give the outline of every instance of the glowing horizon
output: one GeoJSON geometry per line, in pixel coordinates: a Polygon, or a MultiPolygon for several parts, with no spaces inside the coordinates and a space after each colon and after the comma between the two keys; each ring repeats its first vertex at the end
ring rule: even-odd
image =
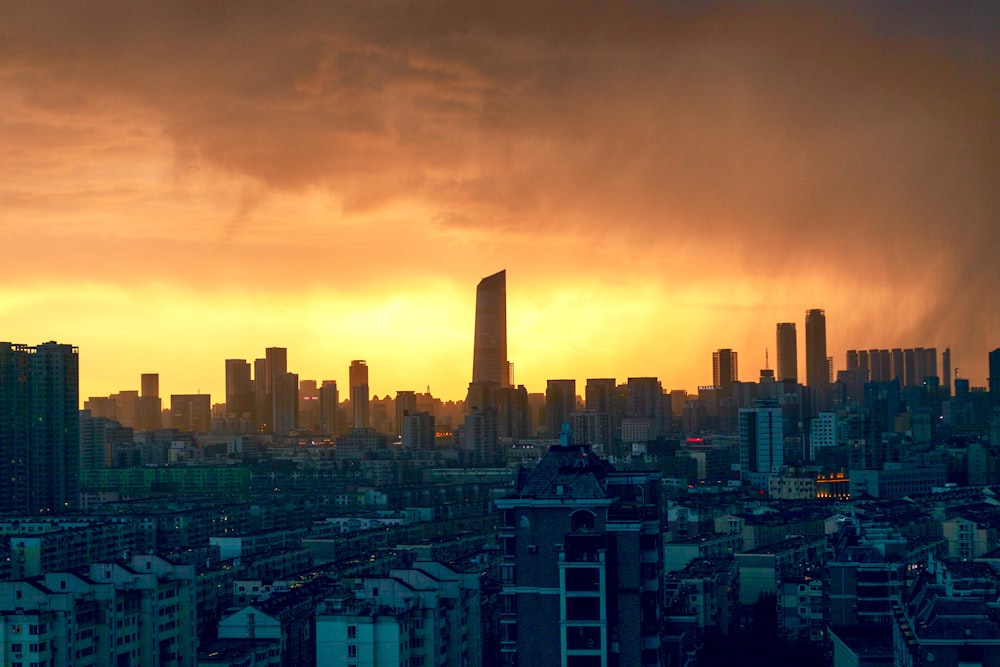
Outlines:
{"type": "Polygon", "coordinates": [[[51,340],[80,347],[82,400],[138,387],[141,372],[160,373],[160,396],[200,391],[224,402],[224,359],[261,357],[266,346],[287,347],[290,371],[305,379],[346,381],[351,359],[368,360],[373,396],[428,388],[441,399],[462,399],[471,376],[476,282],[506,268],[508,351],[517,383],[541,393],[547,379],[602,377],[658,376],[665,389],[695,390],[711,381],[711,351],[729,347],[739,354],[740,380],[755,380],[768,349],[773,368],[776,323],[797,323],[800,382],[804,373],[804,314],[810,307],[826,310],[828,353],[840,370],[846,349],[951,347],[953,366],[976,387],[986,385],[987,351],[1000,346],[1000,124],[1000,50],[990,29],[999,19],[997,6],[689,5],[570,6],[553,3],[419,4],[400,1],[379,8],[306,2],[291,9],[263,5],[22,3],[0,9],[0,130],[6,153],[0,164],[0,339],[32,345],[51,340]]]}

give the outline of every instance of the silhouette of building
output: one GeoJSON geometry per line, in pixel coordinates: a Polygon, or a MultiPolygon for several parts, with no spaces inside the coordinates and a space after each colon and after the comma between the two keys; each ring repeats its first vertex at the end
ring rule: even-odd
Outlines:
{"type": "Polygon", "coordinates": [[[227,359],[225,363],[226,375],[226,419],[236,420],[253,417],[254,412],[254,399],[250,365],[245,359],[227,359]]]}
{"type": "Polygon", "coordinates": [[[988,373],[989,371],[988,384],[989,394],[991,407],[994,409],[1000,408],[1000,347],[991,351],[988,356],[988,373]]]}
{"type": "Polygon", "coordinates": [[[370,396],[368,380],[368,368],[365,360],[352,360],[349,371],[350,398],[353,416],[352,423],[354,428],[368,428],[370,424],[370,409],[369,404],[370,396]]]}
{"type": "Polygon", "coordinates": [[[273,425],[272,431],[277,434],[287,435],[298,427],[299,394],[299,383],[298,374],[285,372],[279,374],[273,378],[272,391],[272,403],[273,425]]]}
{"type": "Polygon", "coordinates": [[[506,272],[503,270],[481,280],[477,287],[472,382],[477,383],[485,382],[496,383],[501,387],[511,387],[510,371],[507,354],[506,307],[506,272]]]}
{"type": "Polygon", "coordinates": [[[561,432],[563,423],[571,423],[571,417],[576,410],[575,380],[569,379],[547,380],[545,408],[546,414],[546,433],[548,438],[557,438],[561,432]]]}
{"type": "Polygon", "coordinates": [[[731,390],[733,383],[738,382],[738,372],[737,353],[730,349],[719,349],[713,353],[713,386],[722,389],[727,393],[731,390]]]}
{"type": "Polygon", "coordinates": [[[3,492],[0,496],[0,510],[35,514],[59,511],[78,507],[79,498],[80,432],[79,409],[79,350],[71,345],[48,342],[34,347],[4,342],[0,344],[0,476],[3,480],[3,492]]]}
{"type": "Polygon", "coordinates": [[[520,478],[514,493],[495,502],[500,511],[501,585],[500,603],[501,665],[542,667],[565,665],[659,665],[665,662],[661,653],[663,610],[661,598],[662,552],[658,472],[620,472],[586,446],[559,445],[551,447],[531,473],[520,478]]]}
{"type": "Polygon", "coordinates": [[[336,380],[324,380],[320,388],[320,432],[328,434],[339,435],[342,428],[339,417],[339,395],[336,380]]]}
{"type": "Polygon", "coordinates": [[[795,323],[791,322],[777,323],[776,338],[777,364],[777,378],[778,382],[788,381],[797,382],[798,378],[797,371],[797,337],[795,323]]]}
{"type": "Polygon", "coordinates": [[[830,367],[827,357],[826,328],[825,312],[820,309],[807,310],[805,327],[806,359],[806,383],[812,394],[814,413],[828,408],[830,389],[830,367]]]}
{"type": "Polygon", "coordinates": [[[171,394],[171,428],[181,431],[196,433],[208,433],[211,429],[211,403],[209,394],[180,395],[171,394]]]}

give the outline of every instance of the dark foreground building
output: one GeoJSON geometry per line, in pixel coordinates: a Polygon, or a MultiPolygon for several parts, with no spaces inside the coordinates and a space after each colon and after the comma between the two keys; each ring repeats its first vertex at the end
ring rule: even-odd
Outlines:
{"type": "Polygon", "coordinates": [[[496,502],[501,511],[501,648],[504,665],[585,667],[649,666],[663,664],[660,629],[662,613],[659,588],[662,561],[659,510],[659,472],[619,472],[585,446],[552,446],[532,472],[521,476],[513,494],[496,502]]]}

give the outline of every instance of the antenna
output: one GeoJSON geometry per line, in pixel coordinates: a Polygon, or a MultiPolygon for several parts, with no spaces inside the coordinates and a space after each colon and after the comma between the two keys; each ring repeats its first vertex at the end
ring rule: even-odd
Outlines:
{"type": "Polygon", "coordinates": [[[769,370],[768,350],[765,346],[765,370],[769,370]]]}

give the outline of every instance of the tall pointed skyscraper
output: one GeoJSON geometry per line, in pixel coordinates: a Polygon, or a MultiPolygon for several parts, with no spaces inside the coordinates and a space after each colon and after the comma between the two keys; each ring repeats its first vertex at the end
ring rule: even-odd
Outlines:
{"type": "Polygon", "coordinates": [[[477,288],[473,368],[472,383],[496,383],[501,387],[511,387],[507,352],[506,309],[506,278],[505,269],[481,280],[477,288]]]}

